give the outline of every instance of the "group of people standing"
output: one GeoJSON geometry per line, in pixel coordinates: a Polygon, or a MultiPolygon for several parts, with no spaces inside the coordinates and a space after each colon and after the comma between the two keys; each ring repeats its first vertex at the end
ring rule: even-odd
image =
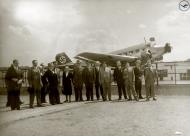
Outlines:
{"type": "MultiPolygon", "coordinates": [[[[57,68],[54,63],[49,63],[46,69],[42,63],[40,68],[38,65],[38,61],[33,59],[32,63],[32,67],[28,70],[27,75],[28,82],[29,86],[28,88],[29,96],[29,107],[34,109],[34,99],[36,95],[37,105],[39,107],[45,106],[41,103],[46,103],[46,95],[49,94],[49,102],[53,105],[57,104],[61,104],[60,97],[60,88],[59,86],[61,81],[62,83],[61,91],[65,96],[65,102],[71,102],[71,98],[73,87],[75,94],[75,102],[83,101],[83,96],[82,94],[83,86],[85,86],[86,92],[86,101],[94,101],[94,95],[93,90],[95,86],[96,99],[99,100],[101,96],[103,101],[112,100],[111,95],[111,85],[112,81],[116,81],[118,88],[118,93],[119,97],[118,100],[122,100],[122,93],[125,100],[131,101],[133,97],[137,102],[139,99],[143,99],[141,92],[142,84],[142,77],[144,74],[146,93],[146,100],[148,101],[151,95],[153,98],[153,100],[156,100],[154,90],[154,83],[155,75],[152,69],[151,63],[147,63],[146,67],[142,71],[141,65],[139,59],[136,63],[136,65],[133,69],[127,62],[123,67],[120,61],[117,61],[117,66],[114,70],[113,75],[111,68],[107,66],[106,62],[100,63],[98,60],[93,66],[88,62],[85,67],[82,66],[80,61],[78,59],[72,71],[68,66],[65,66],[61,75],[62,78],[59,78],[62,69],[57,68]]],[[[7,106],[10,106],[12,110],[19,110],[22,103],[20,99],[20,92],[21,86],[23,82],[23,74],[19,67],[19,63],[18,60],[13,60],[13,63],[6,73],[5,79],[7,87],[8,93],[8,97],[7,106]]]]}
{"type": "Polygon", "coordinates": [[[144,75],[146,91],[146,99],[148,102],[151,95],[153,98],[153,100],[156,100],[154,90],[154,84],[156,76],[156,71],[153,70],[152,67],[151,63],[149,61],[146,65],[145,68],[142,69],[140,60],[138,60],[136,61],[136,65],[133,69],[132,65],[131,67],[127,61],[123,68],[120,61],[117,62],[117,66],[115,70],[113,75],[114,77],[114,81],[116,81],[118,88],[119,100],[121,100],[123,93],[124,99],[128,99],[128,101],[132,101],[132,95],[137,102],[139,99],[143,99],[141,91],[142,89],[142,76],[144,75]]]}

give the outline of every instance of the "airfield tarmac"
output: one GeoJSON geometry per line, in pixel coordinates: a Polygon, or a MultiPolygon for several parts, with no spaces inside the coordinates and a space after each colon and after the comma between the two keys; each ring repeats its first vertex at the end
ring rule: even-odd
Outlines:
{"type": "Polygon", "coordinates": [[[24,96],[20,97],[26,102],[22,106],[21,111],[10,111],[10,109],[4,107],[6,100],[6,96],[0,96],[0,134],[3,136],[72,136],[141,136],[172,136],[177,135],[190,136],[190,96],[163,96],[161,95],[157,96],[158,100],[146,102],[145,99],[139,102],[133,101],[118,101],[116,95],[113,96],[113,101],[109,102],[96,101],[92,102],[79,102],[65,103],[52,106],[46,103],[46,107],[30,109],[28,107],[28,96],[24,96]]]}

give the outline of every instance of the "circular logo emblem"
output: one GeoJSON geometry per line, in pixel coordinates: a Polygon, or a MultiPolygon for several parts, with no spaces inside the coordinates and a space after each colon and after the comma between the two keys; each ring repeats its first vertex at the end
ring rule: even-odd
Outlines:
{"type": "Polygon", "coordinates": [[[64,56],[60,56],[58,60],[59,60],[60,63],[65,64],[66,62],[66,58],[64,56]]]}
{"type": "Polygon", "coordinates": [[[190,9],[190,5],[188,1],[186,0],[182,0],[179,4],[179,9],[182,11],[188,11],[190,9]]]}

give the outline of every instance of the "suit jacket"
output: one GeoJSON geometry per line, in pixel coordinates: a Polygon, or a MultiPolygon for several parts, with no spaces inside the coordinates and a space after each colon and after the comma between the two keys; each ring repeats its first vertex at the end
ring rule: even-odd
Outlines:
{"type": "Polygon", "coordinates": [[[100,68],[99,76],[99,80],[101,85],[105,83],[107,83],[111,84],[112,79],[111,76],[112,76],[111,73],[111,69],[107,67],[106,66],[105,70],[102,68],[100,68]]]}
{"type": "Polygon", "coordinates": [[[82,75],[83,73],[83,80],[85,84],[89,84],[90,82],[90,84],[94,83],[94,73],[92,67],[91,69],[85,68],[84,69],[82,75]]]}
{"type": "Polygon", "coordinates": [[[11,67],[9,67],[5,76],[5,82],[8,90],[19,90],[21,87],[21,83],[20,85],[18,84],[16,83],[18,82],[16,82],[11,79],[15,78],[19,80],[23,78],[23,75],[20,69],[16,70],[13,66],[12,64],[11,67]]]}
{"type": "Polygon", "coordinates": [[[124,84],[123,74],[122,69],[120,69],[116,68],[114,71],[113,75],[114,79],[115,82],[116,80],[117,84],[123,85],[121,84],[124,84]]]}
{"type": "Polygon", "coordinates": [[[145,79],[145,84],[154,84],[155,80],[155,79],[157,75],[156,71],[149,68],[145,68],[144,74],[146,75],[144,75],[145,79]]]}
{"type": "Polygon", "coordinates": [[[82,75],[83,77],[82,72],[83,72],[82,69],[83,68],[75,67],[73,73],[73,85],[76,87],[81,87],[83,84],[83,78],[82,75]]]}
{"type": "Polygon", "coordinates": [[[135,77],[133,68],[124,68],[123,71],[123,79],[126,81],[130,81],[128,82],[133,83],[135,81],[135,77]]]}
{"type": "Polygon", "coordinates": [[[44,76],[47,80],[49,85],[49,87],[58,87],[58,78],[57,74],[52,72],[52,71],[48,69],[45,73],[44,76]]]}
{"type": "Polygon", "coordinates": [[[135,78],[135,82],[139,80],[141,81],[140,77],[142,76],[142,72],[139,68],[135,67],[134,70],[135,78]]]}
{"type": "Polygon", "coordinates": [[[98,85],[100,84],[100,77],[99,79],[100,71],[101,67],[100,66],[98,70],[95,66],[94,71],[94,76],[95,84],[98,85]]]}
{"type": "Polygon", "coordinates": [[[30,86],[31,84],[32,88],[36,90],[36,89],[39,90],[40,90],[42,85],[41,78],[41,72],[39,67],[38,67],[35,69],[34,67],[30,67],[32,68],[28,71],[28,81],[30,86]]]}

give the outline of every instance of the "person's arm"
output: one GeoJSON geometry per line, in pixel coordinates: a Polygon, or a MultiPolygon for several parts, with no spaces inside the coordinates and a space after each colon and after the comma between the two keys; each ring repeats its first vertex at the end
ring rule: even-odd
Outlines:
{"type": "Polygon", "coordinates": [[[85,84],[86,75],[85,69],[85,67],[82,72],[82,79],[85,84]]]}
{"type": "Polygon", "coordinates": [[[7,88],[10,84],[11,77],[10,74],[11,76],[10,72],[11,74],[10,68],[9,68],[6,73],[5,76],[5,83],[7,88]]]}
{"type": "Polygon", "coordinates": [[[145,67],[144,74],[144,80],[146,80],[149,73],[148,74],[149,71],[148,70],[150,69],[146,68],[145,67]]]}
{"type": "Polygon", "coordinates": [[[73,73],[70,73],[71,82],[73,83],[73,73]]]}
{"type": "Polygon", "coordinates": [[[112,81],[112,76],[111,69],[109,69],[110,80],[110,84],[112,81]]]}
{"type": "Polygon", "coordinates": [[[157,81],[158,77],[158,73],[156,69],[155,68],[154,77],[154,82],[157,81]]]}
{"type": "Polygon", "coordinates": [[[32,85],[32,72],[31,67],[28,71],[27,76],[27,78],[29,85],[30,88],[32,85]]]}
{"type": "Polygon", "coordinates": [[[135,82],[135,78],[134,69],[132,67],[132,81],[135,82]]]}
{"type": "Polygon", "coordinates": [[[93,71],[93,79],[95,83],[96,80],[96,68],[94,66],[93,71]]]}
{"type": "Polygon", "coordinates": [[[117,73],[116,74],[116,69],[114,69],[113,77],[114,81],[116,81],[117,73]]]}

